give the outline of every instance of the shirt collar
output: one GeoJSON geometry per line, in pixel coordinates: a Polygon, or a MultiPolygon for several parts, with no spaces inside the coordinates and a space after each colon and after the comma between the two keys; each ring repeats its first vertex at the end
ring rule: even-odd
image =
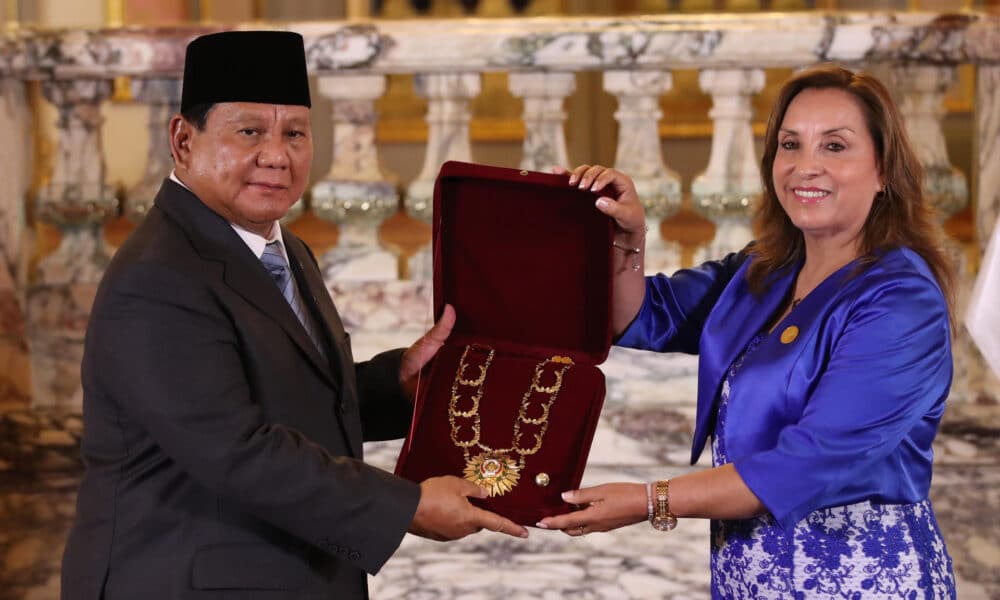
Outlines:
{"type": "MultiPolygon", "coordinates": [[[[267,243],[277,241],[279,248],[287,263],[288,259],[284,244],[280,225],[276,222],[272,225],[271,232],[271,236],[268,238],[249,231],[231,222],[231,226],[258,259],[262,256],[267,243]]],[[[174,170],[171,170],[169,177],[170,180],[190,191],[190,188],[177,178],[174,170]]]]}

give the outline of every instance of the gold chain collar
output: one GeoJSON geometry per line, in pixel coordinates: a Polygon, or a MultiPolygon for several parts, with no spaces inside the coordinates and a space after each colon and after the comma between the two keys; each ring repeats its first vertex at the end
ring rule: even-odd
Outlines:
{"type": "Polygon", "coordinates": [[[482,399],[486,375],[495,355],[493,348],[476,345],[467,345],[462,353],[452,386],[448,410],[451,440],[457,447],[462,448],[466,463],[464,474],[466,479],[487,489],[490,497],[507,493],[516,486],[525,464],[525,457],[537,453],[542,447],[551,408],[557,398],[563,384],[564,374],[575,364],[571,358],[563,356],[552,356],[536,364],[531,383],[522,398],[514,425],[510,448],[495,449],[481,443],[481,423],[479,408],[482,399]],[[466,373],[470,368],[470,353],[477,353],[485,356],[477,366],[480,374],[474,379],[468,378],[466,373]],[[534,425],[538,429],[531,434],[534,438],[534,445],[528,448],[521,446],[522,424],[528,428],[534,425]],[[459,434],[463,426],[459,419],[471,419],[471,424],[466,424],[472,431],[472,436],[466,440],[460,439],[459,434]],[[550,385],[541,385],[547,367],[552,364],[559,365],[552,373],[555,381],[550,385]],[[460,411],[464,391],[470,391],[468,408],[460,411]],[[531,402],[536,393],[548,396],[536,403],[531,402]],[[476,446],[483,452],[471,457],[469,450],[476,446]],[[518,460],[514,460],[511,454],[517,454],[518,460]]]}

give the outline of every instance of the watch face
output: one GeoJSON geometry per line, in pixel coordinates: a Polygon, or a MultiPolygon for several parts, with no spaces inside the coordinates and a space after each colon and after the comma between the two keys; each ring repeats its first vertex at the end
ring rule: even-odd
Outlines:
{"type": "Polygon", "coordinates": [[[663,531],[668,531],[674,529],[677,524],[677,518],[671,514],[664,517],[655,517],[651,523],[656,530],[663,531]]]}

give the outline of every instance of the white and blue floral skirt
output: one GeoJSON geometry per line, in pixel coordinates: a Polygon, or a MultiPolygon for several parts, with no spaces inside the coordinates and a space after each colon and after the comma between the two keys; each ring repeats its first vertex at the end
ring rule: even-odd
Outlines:
{"type": "MultiPolygon", "coordinates": [[[[712,598],[761,600],[830,598],[857,600],[900,598],[908,600],[955,598],[955,584],[952,565],[930,503],[925,501],[909,504],[881,504],[868,501],[816,510],[798,523],[792,531],[786,531],[769,515],[739,520],[713,520],[711,525],[712,598]]],[[[758,335],[731,367],[723,386],[712,447],[714,464],[728,464],[723,435],[729,391],[744,357],[758,345],[764,335],[758,335]]]]}

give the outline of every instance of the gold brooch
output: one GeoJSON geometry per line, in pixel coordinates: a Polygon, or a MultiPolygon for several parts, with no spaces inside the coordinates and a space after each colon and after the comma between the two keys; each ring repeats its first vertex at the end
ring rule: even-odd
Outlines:
{"type": "Polygon", "coordinates": [[[780,336],[780,341],[784,344],[788,344],[794,341],[797,337],[799,333],[799,328],[793,325],[788,327],[783,330],[780,336]]]}
{"type": "Polygon", "coordinates": [[[464,478],[487,490],[489,497],[502,495],[510,491],[518,483],[520,476],[519,464],[506,454],[498,452],[485,452],[468,458],[464,472],[464,478]]]}

